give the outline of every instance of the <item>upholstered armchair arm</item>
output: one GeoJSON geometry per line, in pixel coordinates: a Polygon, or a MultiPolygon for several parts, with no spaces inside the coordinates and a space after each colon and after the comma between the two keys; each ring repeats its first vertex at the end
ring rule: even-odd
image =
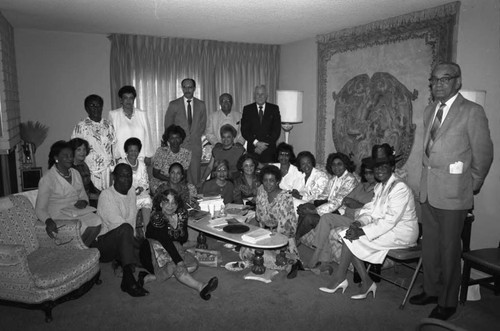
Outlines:
{"type": "Polygon", "coordinates": [[[53,220],[56,222],[58,229],[58,233],[57,237],[60,243],[67,243],[59,246],[56,245],[55,241],[48,236],[45,225],[43,222],[38,221],[35,227],[36,231],[37,238],[39,242],[40,247],[55,247],[67,249],[87,249],[81,238],[80,231],[81,224],[79,220],[75,219],[63,219],[58,220],[53,220]]]}
{"type": "Polygon", "coordinates": [[[12,245],[0,244],[0,283],[4,286],[0,286],[0,297],[4,297],[6,293],[19,286],[26,287],[22,284],[33,284],[32,275],[28,265],[26,249],[23,245],[12,245]]]}

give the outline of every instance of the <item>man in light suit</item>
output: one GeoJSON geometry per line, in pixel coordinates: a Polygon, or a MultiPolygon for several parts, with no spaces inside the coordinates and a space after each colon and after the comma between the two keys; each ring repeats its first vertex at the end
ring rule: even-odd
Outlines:
{"type": "Polygon", "coordinates": [[[187,173],[188,181],[194,185],[198,184],[200,180],[200,173],[202,150],[202,143],[201,138],[204,133],[206,127],[207,117],[205,102],[193,97],[196,86],[194,79],[186,78],[181,83],[183,93],[183,97],[174,100],[170,102],[165,115],[164,125],[166,130],[170,125],[174,124],[183,128],[186,133],[186,138],[183,143],[182,147],[186,148],[192,152],[191,163],[187,173]]]}
{"type": "Polygon", "coordinates": [[[244,107],[241,122],[241,130],[243,137],[247,142],[247,151],[250,153],[256,153],[258,158],[259,162],[264,163],[276,162],[276,141],[279,139],[281,131],[281,120],[279,108],[276,104],[267,103],[268,93],[265,85],[260,85],[255,88],[254,94],[255,102],[244,107]]]}
{"type": "Polygon", "coordinates": [[[444,63],[435,66],[430,79],[432,94],[435,102],[427,107],[424,114],[424,142],[423,165],[420,187],[420,200],[422,207],[422,221],[423,233],[422,246],[424,277],[424,291],[410,299],[411,304],[422,305],[437,303],[429,317],[446,320],[456,312],[461,274],[461,234],[468,211],[473,205],[473,196],[480,191],[493,159],[493,147],[485,111],[481,106],[466,99],[458,92],[461,87],[461,69],[456,63],[444,63]]]}

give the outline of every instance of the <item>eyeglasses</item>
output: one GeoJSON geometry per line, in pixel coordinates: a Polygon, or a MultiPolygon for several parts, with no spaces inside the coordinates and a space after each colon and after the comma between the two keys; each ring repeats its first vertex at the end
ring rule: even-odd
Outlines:
{"type": "Polygon", "coordinates": [[[453,79],[460,77],[461,76],[452,76],[448,77],[446,76],[441,78],[431,77],[429,80],[429,81],[432,85],[436,85],[437,83],[446,84],[447,84],[453,79]]]}
{"type": "MultiPolygon", "coordinates": [[[[53,233],[53,239],[56,246],[60,246],[65,245],[69,243],[73,240],[73,238],[69,238],[71,239],[67,241],[62,241],[57,237],[57,233],[53,233]]],[[[62,225],[58,227],[56,228],[59,229],[65,226],[66,225],[62,225]]]]}

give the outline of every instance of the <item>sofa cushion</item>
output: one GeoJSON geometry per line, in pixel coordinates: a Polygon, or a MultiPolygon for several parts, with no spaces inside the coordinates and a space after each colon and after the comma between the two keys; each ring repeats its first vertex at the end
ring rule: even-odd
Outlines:
{"type": "Polygon", "coordinates": [[[38,221],[33,207],[27,198],[23,196],[15,196],[11,195],[6,198],[2,198],[3,202],[2,204],[5,208],[0,208],[0,244],[16,244],[23,245],[26,249],[27,253],[29,254],[38,248],[39,244],[36,236],[34,223],[38,221]],[[11,200],[9,204],[6,199],[11,200]]]}
{"type": "Polygon", "coordinates": [[[52,248],[49,247],[45,248],[40,248],[36,251],[28,255],[28,264],[36,286],[43,289],[52,288],[69,282],[99,262],[99,253],[97,249],[70,249],[52,248]]]}

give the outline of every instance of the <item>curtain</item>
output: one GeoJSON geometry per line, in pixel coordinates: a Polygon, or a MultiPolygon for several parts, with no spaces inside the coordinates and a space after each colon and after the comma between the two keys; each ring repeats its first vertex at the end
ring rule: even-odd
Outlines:
{"type": "Polygon", "coordinates": [[[253,92],[256,85],[266,84],[269,95],[269,102],[273,102],[278,88],[280,45],[252,44],[189,39],[165,38],[146,36],[113,34],[109,36],[111,42],[110,70],[112,103],[112,109],[120,108],[118,90],[124,85],[132,85],[137,89],[136,107],[147,111],[153,134],[155,149],[159,146],[164,129],[164,115],[170,101],[182,96],[181,81],[188,76],[196,81],[195,97],[205,101],[208,116],[219,108],[218,97],[223,93],[230,93],[233,97],[233,110],[242,111],[243,106],[253,102],[253,92]]]}

